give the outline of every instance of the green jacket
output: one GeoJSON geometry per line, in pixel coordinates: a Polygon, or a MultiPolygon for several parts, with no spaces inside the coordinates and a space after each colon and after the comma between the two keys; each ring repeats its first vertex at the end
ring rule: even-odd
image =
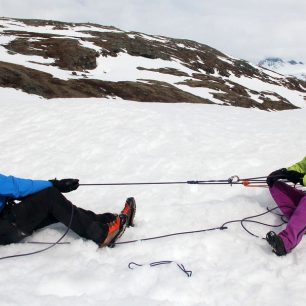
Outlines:
{"type": "Polygon", "coordinates": [[[288,168],[287,169],[287,170],[291,170],[296,171],[300,173],[304,174],[303,181],[303,185],[306,186],[306,155],[303,160],[293,165],[288,168]]]}

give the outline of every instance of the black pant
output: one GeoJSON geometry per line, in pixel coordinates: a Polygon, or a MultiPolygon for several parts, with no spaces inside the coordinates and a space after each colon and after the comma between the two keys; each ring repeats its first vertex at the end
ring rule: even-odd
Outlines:
{"type": "Polygon", "coordinates": [[[60,222],[68,226],[70,222],[73,208],[73,217],[70,228],[79,235],[84,238],[92,240],[98,244],[102,243],[106,238],[108,231],[108,223],[115,220],[115,215],[110,213],[96,214],[94,212],[77,207],[68,201],[56,188],[52,187],[27,197],[19,203],[6,205],[0,215],[0,244],[7,244],[17,242],[30,235],[36,230],[54,223],[60,222]]]}

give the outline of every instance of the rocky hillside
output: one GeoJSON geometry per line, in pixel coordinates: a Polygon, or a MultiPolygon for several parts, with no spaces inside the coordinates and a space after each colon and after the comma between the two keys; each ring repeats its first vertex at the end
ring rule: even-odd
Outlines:
{"type": "Polygon", "coordinates": [[[0,87],[11,87],[49,99],[61,97],[105,97],[147,102],[182,102],[227,105],[268,110],[277,110],[292,109],[306,106],[306,82],[295,78],[289,78],[224,54],[206,45],[194,41],[149,35],[136,32],[127,32],[116,28],[92,24],[80,24],[38,20],[27,20],[0,18],[0,87]]]}

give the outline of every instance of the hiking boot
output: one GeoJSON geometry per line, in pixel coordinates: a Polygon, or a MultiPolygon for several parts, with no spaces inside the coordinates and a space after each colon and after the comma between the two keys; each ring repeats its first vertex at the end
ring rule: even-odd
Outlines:
{"type": "Polygon", "coordinates": [[[115,246],[115,242],[122,236],[126,228],[127,222],[126,224],[127,218],[125,215],[122,214],[118,216],[117,215],[116,219],[108,224],[108,232],[107,236],[104,241],[100,244],[100,247],[104,247],[106,246],[111,247],[111,248],[115,246]]]}
{"type": "Polygon", "coordinates": [[[282,256],[287,254],[283,241],[275,232],[271,231],[267,233],[266,238],[267,241],[272,248],[274,253],[278,256],[282,256]]]}
{"type": "Polygon", "coordinates": [[[134,221],[136,210],[136,203],[134,198],[132,197],[128,198],[127,199],[125,205],[121,213],[122,214],[126,216],[127,220],[126,225],[127,223],[127,227],[134,226],[134,221]]]}

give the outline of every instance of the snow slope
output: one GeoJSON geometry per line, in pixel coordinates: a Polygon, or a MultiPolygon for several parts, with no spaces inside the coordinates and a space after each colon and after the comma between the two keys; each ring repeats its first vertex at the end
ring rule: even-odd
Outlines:
{"type": "MultiPolygon", "coordinates": [[[[206,179],[226,179],[234,174],[245,177],[266,175],[276,169],[292,164],[305,156],[306,141],[302,134],[306,127],[306,109],[278,112],[269,112],[211,105],[140,103],[99,99],[57,99],[48,101],[13,90],[0,88],[1,114],[0,118],[1,142],[0,160],[2,173],[38,179],[77,177],[82,183],[152,181],[206,179]]],[[[113,249],[98,249],[94,243],[86,241],[71,233],[64,239],[72,244],[59,246],[38,255],[0,261],[1,305],[71,305],[192,306],[279,305],[302,306],[306,298],[305,285],[305,269],[306,241],[302,241],[293,253],[283,258],[275,257],[265,241],[250,236],[236,223],[227,230],[202,233],[118,246],[113,249]],[[128,270],[129,261],[144,264],[159,260],[174,260],[194,272],[189,279],[174,264],[151,268],[147,266],[128,270]]],[[[264,212],[267,206],[275,207],[267,189],[236,186],[208,186],[174,185],[169,186],[105,187],[82,187],[67,196],[77,205],[100,212],[109,211],[119,212],[126,197],[135,196],[138,206],[135,228],[127,230],[121,241],[218,226],[229,220],[238,219],[264,212]]],[[[56,241],[65,230],[60,224],[36,232],[28,241],[56,241]]],[[[43,246],[24,244],[14,244],[0,247],[1,257],[37,250],[43,246]]],[[[255,225],[247,227],[261,237],[271,228],[255,225]]],[[[267,223],[279,224],[279,217],[271,214],[258,219],[267,223]]]]}
{"type": "Polygon", "coordinates": [[[284,60],[280,58],[266,58],[258,63],[259,66],[265,68],[269,69],[276,72],[286,76],[293,76],[300,79],[305,81],[306,79],[306,66],[303,62],[299,61],[291,60],[284,60]]]}

